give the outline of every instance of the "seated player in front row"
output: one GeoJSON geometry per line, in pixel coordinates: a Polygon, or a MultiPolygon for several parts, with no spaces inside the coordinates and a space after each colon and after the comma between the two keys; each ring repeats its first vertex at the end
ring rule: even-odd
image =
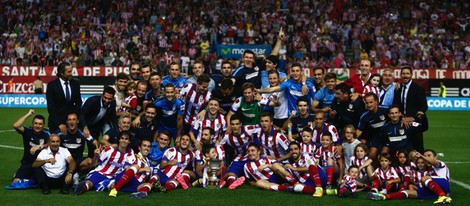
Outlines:
{"type": "Polygon", "coordinates": [[[99,148],[95,149],[95,155],[93,161],[94,166],[99,165],[88,174],[85,180],[79,183],[75,190],[75,195],[79,195],[88,191],[96,186],[98,187],[102,182],[108,182],[125,169],[125,166],[129,166],[133,159],[135,158],[133,150],[129,147],[130,141],[130,134],[127,132],[123,132],[119,134],[119,144],[117,149],[111,146],[107,146],[102,152],[99,148]]]}
{"type": "Polygon", "coordinates": [[[428,175],[421,178],[421,182],[423,185],[418,186],[417,190],[408,190],[400,191],[395,193],[387,194],[373,193],[369,193],[369,199],[377,200],[396,199],[414,198],[423,199],[433,199],[438,198],[433,204],[447,204],[452,202],[452,200],[449,196],[450,192],[450,175],[449,170],[445,163],[437,159],[436,152],[429,149],[424,151],[422,155],[419,153],[415,153],[415,158],[422,158],[431,165],[428,171],[428,175]]]}
{"type": "Polygon", "coordinates": [[[133,161],[131,166],[127,168],[127,169],[116,176],[114,188],[110,191],[109,196],[112,197],[117,197],[118,191],[133,192],[130,197],[135,198],[143,198],[147,197],[148,193],[151,189],[152,185],[147,182],[150,176],[154,173],[149,160],[147,157],[150,151],[151,142],[147,139],[142,139],[139,148],[139,153],[135,155],[134,163],[133,161]]]}
{"type": "Polygon", "coordinates": [[[288,186],[282,184],[286,180],[293,184],[297,182],[294,177],[285,170],[282,165],[275,160],[271,159],[267,157],[261,158],[261,149],[259,145],[251,143],[248,148],[248,155],[249,161],[245,164],[244,169],[245,175],[248,179],[251,185],[254,185],[261,189],[269,190],[274,191],[287,191],[288,186]]]}

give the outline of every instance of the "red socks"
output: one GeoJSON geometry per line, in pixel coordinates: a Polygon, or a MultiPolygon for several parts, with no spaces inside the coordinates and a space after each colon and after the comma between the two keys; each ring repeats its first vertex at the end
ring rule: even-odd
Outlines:
{"type": "Polygon", "coordinates": [[[432,181],[432,179],[430,179],[425,182],[425,185],[435,193],[440,196],[446,196],[445,192],[444,192],[436,182],[432,181]]]}
{"type": "Polygon", "coordinates": [[[401,192],[397,192],[389,194],[385,194],[385,197],[388,199],[395,199],[393,200],[406,199],[407,197],[407,193],[403,191],[399,191],[401,192]]]}
{"type": "Polygon", "coordinates": [[[308,169],[310,176],[312,179],[315,185],[315,186],[320,187],[321,187],[321,182],[319,176],[318,168],[314,165],[310,165],[308,168],[308,169]]]}
{"type": "Polygon", "coordinates": [[[334,167],[330,167],[330,166],[328,167],[326,172],[327,172],[328,179],[327,183],[330,184],[331,184],[333,176],[334,171],[334,167]]]}
{"type": "Polygon", "coordinates": [[[119,180],[116,184],[114,188],[115,189],[118,191],[126,184],[130,181],[131,181],[134,176],[136,171],[134,171],[135,169],[136,168],[132,167],[127,170],[126,170],[124,174],[119,180]]]}

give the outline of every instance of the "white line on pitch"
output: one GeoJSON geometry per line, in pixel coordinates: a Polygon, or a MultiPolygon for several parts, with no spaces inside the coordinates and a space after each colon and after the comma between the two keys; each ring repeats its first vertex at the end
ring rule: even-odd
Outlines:
{"type": "Polygon", "coordinates": [[[21,147],[12,146],[4,145],[0,145],[0,147],[14,149],[23,150],[23,148],[21,147]]]}
{"type": "Polygon", "coordinates": [[[7,132],[12,132],[16,130],[0,130],[0,133],[7,132]]]}
{"type": "Polygon", "coordinates": [[[451,182],[460,186],[468,190],[470,190],[470,185],[467,184],[456,180],[455,179],[451,179],[451,182]]]}
{"type": "MultiPolygon", "coordinates": [[[[23,150],[23,147],[19,147],[6,145],[0,145],[0,148],[8,148],[12,149],[23,150]]],[[[84,152],[85,155],[89,153],[85,152],[84,152]]]]}
{"type": "Polygon", "coordinates": [[[444,163],[449,164],[470,164],[470,161],[461,161],[447,162],[447,161],[444,163]]]}

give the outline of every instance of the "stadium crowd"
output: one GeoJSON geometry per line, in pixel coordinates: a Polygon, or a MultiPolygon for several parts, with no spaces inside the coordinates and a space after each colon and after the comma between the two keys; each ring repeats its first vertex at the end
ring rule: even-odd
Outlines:
{"type": "Polygon", "coordinates": [[[170,62],[183,60],[183,68],[196,60],[203,60],[207,67],[214,69],[219,61],[215,48],[216,44],[274,44],[276,31],[281,27],[286,28],[287,34],[284,46],[280,49],[281,71],[294,62],[301,62],[304,67],[314,67],[318,65],[328,68],[354,67],[361,58],[371,58],[374,67],[398,67],[402,65],[411,65],[415,68],[450,68],[465,69],[470,67],[470,47],[468,39],[470,17],[467,11],[470,5],[465,0],[441,1],[398,0],[388,1],[358,1],[354,0],[314,1],[263,0],[259,1],[111,1],[107,0],[92,2],[80,0],[70,2],[55,0],[13,1],[7,0],[1,2],[0,29],[0,64],[5,65],[56,65],[60,62],[66,61],[78,66],[102,65],[111,66],[128,65],[133,60],[147,63],[163,72],[170,62]]]}
{"type": "MultiPolygon", "coordinates": [[[[7,46],[4,54],[15,55],[15,41],[35,46],[34,51],[42,52],[36,43],[48,46],[53,61],[44,63],[58,64],[56,79],[48,83],[46,93],[49,129],[45,129],[46,118],[31,110],[12,125],[23,137],[24,155],[9,189],[22,189],[38,185],[43,194],[50,194],[52,188],[60,188],[62,194],[69,194],[71,187],[76,196],[91,190],[101,191],[109,190],[108,196],[115,197],[121,192],[131,192],[132,198],[145,198],[152,192],[165,192],[180,188],[215,186],[234,190],[246,182],[261,189],[309,194],[318,197],[333,195],[346,198],[357,198],[357,192],[368,191],[368,198],[375,200],[403,199],[407,198],[436,199],[435,204],[451,203],[448,167],[437,158],[436,151],[424,148],[423,134],[428,128],[426,97],[423,88],[413,81],[413,66],[402,65],[398,82],[389,68],[376,75],[370,70],[377,58],[386,58],[386,51],[376,52],[394,41],[391,47],[407,45],[411,39],[431,41],[440,46],[432,47],[427,60],[435,58],[435,50],[450,48],[444,41],[434,41],[439,32],[426,28],[431,33],[425,38],[397,29],[397,39],[375,40],[381,35],[399,28],[391,25],[399,24],[411,29],[407,22],[421,23],[433,19],[420,12],[435,9],[443,13],[458,11],[468,4],[458,1],[449,2],[445,9],[433,7],[444,3],[416,3],[416,10],[411,9],[407,20],[402,12],[388,14],[393,7],[384,2],[366,4],[346,1],[302,3],[283,1],[256,3],[245,1],[232,2],[216,1],[223,8],[219,14],[211,3],[161,2],[155,5],[132,1],[117,3],[104,1],[91,5],[81,0],[66,4],[59,1],[54,4],[32,1],[25,4],[9,2],[3,7],[8,18],[4,39],[7,46]],[[102,93],[82,101],[79,82],[73,77],[72,68],[81,58],[106,64],[109,54],[122,65],[129,65],[129,73],[118,73],[115,84],[105,87],[102,93]],[[255,41],[257,37],[275,46],[269,56],[257,56],[249,49],[243,53],[240,65],[225,60],[220,63],[220,74],[206,74],[214,64],[215,55],[210,48],[215,42],[236,43],[255,41]],[[357,57],[359,73],[342,82],[324,67],[349,48],[369,51],[357,57]],[[313,81],[308,81],[303,71],[302,58],[308,57],[318,62],[313,68],[313,81]],[[302,41],[316,35],[327,50],[308,50],[302,41]],[[31,15],[22,16],[23,25],[15,37],[19,15],[10,15],[14,8],[32,10],[31,15]],[[179,55],[185,56],[193,58],[190,77],[182,74],[183,62],[179,55]],[[60,16],[40,15],[41,7],[50,15],[52,10],[76,10],[60,16]],[[349,24],[353,32],[357,27],[357,35],[335,35],[349,24]],[[156,56],[165,54],[174,56],[164,60],[164,65],[153,63],[156,56]],[[279,67],[288,59],[290,71],[287,76],[279,67]],[[228,36],[230,25],[235,25],[233,40],[228,36]],[[27,23],[26,19],[43,19],[40,24],[27,23]],[[367,32],[363,27],[374,28],[384,26],[376,32],[367,32]],[[328,14],[323,14],[304,8],[320,8],[328,14]],[[25,126],[25,121],[33,115],[32,126],[25,126]],[[270,11],[277,7],[288,9],[279,13],[270,11]],[[213,171],[216,160],[220,162],[220,170],[213,171]],[[162,44],[165,38],[171,39],[172,43],[162,44]],[[356,40],[357,48],[347,42],[356,40]],[[214,181],[212,172],[220,179],[214,181]],[[227,24],[227,33],[221,32],[227,24]],[[85,157],[84,148],[89,151],[85,157]]],[[[412,60],[425,55],[413,50],[408,57],[409,44],[405,54],[390,58],[391,66],[410,63],[399,59],[412,60]]],[[[432,28],[447,28],[449,22],[437,21],[432,28]]],[[[394,4],[396,11],[403,11],[402,5],[394,4]]],[[[27,63],[38,63],[33,57],[27,63]]]]}

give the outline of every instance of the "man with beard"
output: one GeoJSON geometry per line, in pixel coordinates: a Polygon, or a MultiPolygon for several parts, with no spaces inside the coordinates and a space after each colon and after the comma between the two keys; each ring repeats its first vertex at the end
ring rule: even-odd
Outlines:
{"type": "Polygon", "coordinates": [[[187,171],[187,167],[193,163],[194,157],[194,153],[189,150],[190,144],[190,137],[187,135],[183,135],[180,139],[179,147],[174,147],[170,148],[164,153],[162,161],[160,165],[160,170],[158,170],[158,175],[160,178],[160,182],[170,191],[176,189],[180,184],[183,189],[187,189],[191,174],[194,175],[192,171],[188,170],[187,171]]]}
{"type": "Polygon", "coordinates": [[[152,103],[164,97],[164,95],[162,91],[162,79],[161,74],[154,72],[153,71],[150,75],[149,80],[150,90],[146,92],[145,97],[145,99],[143,103],[143,107],[141,108],[145,108],[146,105],[150,103],[152,103]]]}
{"type": "MultiPolygon", "coordinates": [[[[405,116],[404,121],[409,122],[413,121],[417,119],[422,119],[421,122],[425,125],[427,125],[427,117],[425,114],[427,111],[428,107],[425,93],[423,88],[412,80],[413,74],[412,68],[408,66],[403,66],[401,70],[402,85],[399,91],[395,92],[394,103],[400,106],[400,111],[403,111],[403,115],[405,116]]],[[[414,149],[421,153],[425,152],[424,151],[423,132],[427,131],[428,127],[424,127],[422,132],[417,133],[413,135],[412,140],[412,144],[414,149]]]]}
{"type": "MultiPolygon", "coordinates": [[[[92,138],[99,139],[100,135],[106,132],[104,127],[105,123],[111,125],[111,128],[117,127],[116,106],[116,100],[114,99],[115,91],[112,87],[106,87],[103,92],[101,96],[94,96],[87,99],[82,107],[79,120],[83,127],[83,133],[84,137],[88,139],[91,135],[92,138]]],[[[93,145],[88,144],[88,150],[91,151],[95,149],[93,145]]],[[[93,158],[93,153],[89,152],[88,156],[93,158]]]]}
{"type": "Polygon", "coordinates": [[[264,149],[264,154],[273,159],[281,160],[287,153],[289,142],[288,138],[280,131],[275,130],[272,117],[269,113],[263,113],[261,116],[261,120],[260,124],[262,129],[257,135],[260,144],[264,149]]]}
{"type": "Polygon", "coordinates": [[[350,87],[343,83],[339,83],[335,88],[336,96],[331,105],[331,109],[329,115],[332,121],[334,126],[338,129],[338,133],[342,134],[342,130],[344,126],[350,124],[357,128],[358,123],[361,116],[364,112],[365,108],[364,102],[361,98],[355,99],[357,100],[352,100],[351,96],[350,87]]]}
{"type": "Polygon", "coordinates": [[[204,116],[202,120],[195,120],[193,123],[189,134],[191,138],[193,143],[198,150],[201,150],[203,143],[201,138],[202,134],[202,130],[207,127],[211,127],[215,132],[214,136],[210,141],[211,144],[216,142],[217,139],[222,136],[226,129],[226,123],[225,116],[219,113],[220,108],[217,100],[212,98],[211,98],[208,103],[207,111],[204,116]]]}
{"type": "Polygon", "coordinates": [[[151,141],[147,139],[142,139],[139,146],[139,153],[135,155],[135,160],[129,164],[133,164],[123,172],[116,176],[115,181],[116,183],[112,189],[109,194],[110,197],[116,197],[119,191],[133,192],[129,197],[136,198],[146,198],[151,189],[152,185],[146,182],[153,173],[153,170],[149,160],[147,157],[149,154],[151,145],[151,141]]]}
{"type": "Polygon", "coordinates": [[[181,89],[180,93],[181,97],[185,103],[184,120],[183,128],[184,132],[189,132],[193,122],[196,118],[200,111],[206,107],[211,97],[211,93],[208,89],[209,84],[210,80],[209,75],[203,74],[197,78],[197,83],[191,83],[187,84],[181,89]]]}

